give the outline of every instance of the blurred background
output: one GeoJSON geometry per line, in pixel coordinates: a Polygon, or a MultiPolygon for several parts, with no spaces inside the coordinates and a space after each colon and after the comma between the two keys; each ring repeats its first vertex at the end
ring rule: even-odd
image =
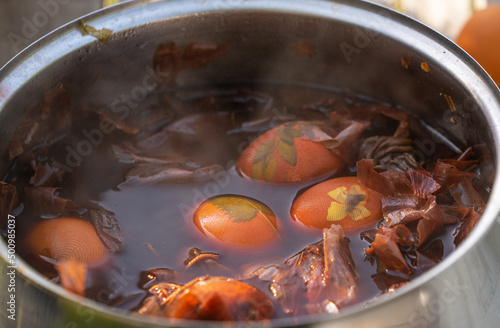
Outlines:
{"type": "MultiPolygon", "coordinates": [[[[0,67],[26,47],[56,28],[74,19],[106,6],[118,3],[120,0],[0,0],[0,67]]],[[[392,8],[415,18],[439,31],[451,39],[455,39],[470,16],[475,12],[483,9],[489,4],[495,4],[500,5],[500,0],[372,0],[372,1],[392,8]]]]}

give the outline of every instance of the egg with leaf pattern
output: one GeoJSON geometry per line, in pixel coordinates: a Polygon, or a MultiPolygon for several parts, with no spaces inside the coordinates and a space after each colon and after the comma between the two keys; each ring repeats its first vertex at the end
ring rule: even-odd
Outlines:
{"type": "Polygon", "coordinates": [[[357,177],[342,177],[325,181],[310,188],[296,198],[293,203],[290,212],[293,219],[302,223],[306,226],[321,229],[328,228],[333,224],[339,224],[346,231],[352,230],[364,227],[382,218],[382,209],[381,196],[377,193],[362,186],[357,177]]]}
{"type": "Polygon", "coordinates": [[[282,124],[268,131],[260,136],[245,149],[240,156],[237,163],[237,169],[242,175],[252,179],[275,183],[291,183],[305,181],[327,173],[334,174],[344,168],[345,162],[340,156],[327,148],[323,142],[314,140],[306,131],[311,131],[313,123],[305,121],[295,121],[282,124]]]}
{"type": "Polygon", "coordinates": [[[201,203],[195,212],[193,217],[196,227],[203,233],[210,238],[224,243],[242,247],[253,247],[265,245],[279,238],[277,222],[276,216],[271,209],[264,204],[254,199],[248,197],[233,195],[223,195],[210,198],[201,203]]]}

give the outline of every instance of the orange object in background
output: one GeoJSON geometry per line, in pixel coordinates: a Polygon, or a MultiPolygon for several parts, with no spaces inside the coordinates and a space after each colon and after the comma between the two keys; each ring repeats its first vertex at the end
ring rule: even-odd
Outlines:
{"type": "Polygon", "coordinates": [[[490,6],[485,9],[477,12],[476,11],[463,28],[456,41],[456,43],[472,56],[487,72],[498,85],[500,85],[500,6],[490,6]]]}
{"type": "Polygon", "coordinates": [[[204,201],[196,210],[193,217],[195,225],[206,235],[230,245],[244,247],[256,247],[264,245],[279,237],[277,226],[277,219],[271,209],[264,204],[256,200],[243,196],[227,195],[210,198],[204,201]]]}
{"type": "Polygon", "coordinates": [[[312,187],[296,198],[291,207],[291,215],[293,219],[299,221],[307,226],[320,229],[324,228],[328,228],[333,224],[339,224],[346,231],[364,227],[382,218],[381,198],[379,194],[360,185],[357,177],[342,177],[328,180],[312,187]]]}

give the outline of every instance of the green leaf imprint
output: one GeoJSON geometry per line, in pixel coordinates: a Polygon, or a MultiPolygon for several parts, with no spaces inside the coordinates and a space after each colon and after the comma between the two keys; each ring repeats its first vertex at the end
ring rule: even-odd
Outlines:
{"type": "Polygon", "coordinates": [[[252,220],[260,212],[264,215],[268,215],[275,216],[271,209],[263,204],[241,197],[221,196],[223,197],[217,197],[208,201],[212,204],[217,208],[224,212],[235,222],[247,222],[252,220]]]}
{"type": "Polygon", "coordinates": [[[277,151],[281,158],[294,167],[297,163],[297,153],[296,149],[294,145],[290,145],[286,143],[281,140],[279,140],[277,144],[277,151]]]}
{"type": "Polygon", "coordinates": [[[271,209],[262,203],[243,197],[221,196],[209,200],[210,203],[220,210],[227,214],[235,223],[248,222],[254,219],[260,212],[267,222],[278,236],[279,238],[279,234],[276,227],[270,220],[268,216],[276,217],[271,209]]]}
{"type": "Polygon", "coordinates": [[[265,142],[260,145],[256,152],[254,156],[254,165],[267,158],[271,155],[274,149],[275,145],[275,140],[273,139],[265,142]]]}
{"type": "Polygon", "coordinates": [[[264,173],[264,176],[267,181],[271,181],[274,176],[276,171],[277,165],[276,159],[275,159],[273,155],[273,159],[272,157],[267,164],[267,168],[266,166],[264,173]]]}
{"type": "Polygon", "coordinates": [[[295,166],[297,163],[297,152],[294,143],[294,139],[302,136],[301,132],[293,127],[298,126],[298,122],[290,122],[284,124],[274,132],[275,137],[262,143],[258,148],[254,156],[251,175],[253,179],[261,179],[261,177],[268,181],[272,180],[276,172],[277,166],[276,156],[274,153],[275,148],[281,158],[290,165],[295,166]]]}

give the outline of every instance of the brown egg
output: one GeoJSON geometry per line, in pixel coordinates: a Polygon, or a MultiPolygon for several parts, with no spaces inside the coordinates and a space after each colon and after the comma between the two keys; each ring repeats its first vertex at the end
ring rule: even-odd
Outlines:
{"type": "Polygon", "coordinates": [[[96,263],[104,259],[107,253],[105,248],[97,235],[93,226],[86,221],[76,218],[57,218],[48,220],[38,223],[28,237],[28,246],[33,253],[53,259],[57,261],[66,260],[72,260],[87,264],[91,264],[96,263]]]}
{"type": "Polygon", "coordinates": [[[268,297],[256,288],[252,286],[242,282],[228,278],[220,277],[206,277],[197,278],[183,286],[180,290],[167,304],[165,310],[165,316],[171,318],[197,320],[236,321],[246,321],[270,319],[274,309],[272,303],[268,297]]]}
{"type": "Polygon", "coordinates": [[[264,204],[248,197],[233,195],[224,195],[211,198],[206,200],[198,207],[193,216],[194,222],[200,231],[216,240],[236,246],[245,247],[256,247],[264,245],[279,238],[277,227],[277,219],[271,209],[264,204]]]}
{"type": "Polygon", "coordinates": [[[312,187],[295,199],[291,208],[291,215],[293,219],[302,222],[305,226],[321,229],[330,227],[333,224],[339,224],[346,231],[364,227],[382,218],[381,198],[379,194],[371,190],[362,187],[356,177],[342,177],[328,180],[312,187]]]}
{"type": "Polygon", "coordinates": [[[296,121],[283,124],[265,133],[259,137],[244,150],[240,156],[237,163],[237,168],[242,175],[249,177],[254,180],[259,180],[277,183],[290,183],[304,181],[330,172],[332,174],[341,170],[345,164],[341,157],[329,150],[320,142],[302,138],[301,124],[311,124],[310,122],[296,121]]]}

